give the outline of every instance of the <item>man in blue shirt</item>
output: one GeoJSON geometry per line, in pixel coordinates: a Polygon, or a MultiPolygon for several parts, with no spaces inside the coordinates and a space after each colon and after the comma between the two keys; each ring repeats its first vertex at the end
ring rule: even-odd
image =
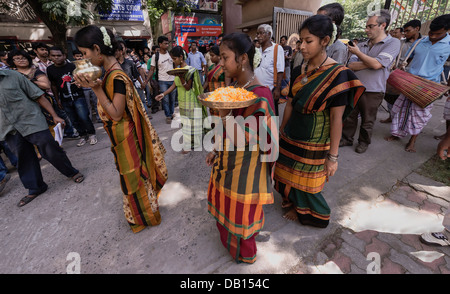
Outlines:
{"type": "Polygon", "coordinates": [[[203,54],[197,50],[197,43],[192,41],[191,46],[191,52],[188,53],[188,57],[186,61],[187,64],[191,66],[196,68],[199,72],[201,80],[202,85],[203,85],[205,78],[204,74],[205,75],[207,72],[207,68],[206,70],[207,63],[205,58],[203,54]]]}
{"type": "MultiPolygon", "coordinates": [[[[415,42],[419,42],[414,51],[409,59],[410,62],[408,72],[426,79],[439,83],[445,61],[447,60],[450,54],[450,36],[447,32],[450,28],[450,14],[446,14],[438,17],[431,22],[429,36],[415,42]]],[[[430,119],[431,115],[432,104],[424,108],[422,108],[401,94],[396,101],[392,110],[394,114],[391,127],[391,136],[385,138],[389,141],[397,140],[408,135],[412,136],[404,149],[408,152],[416,152],[415,147],[415,143],[418,135],[430,119]]],[[[414,49],[414,43],[411,49],[414,49]]]]}

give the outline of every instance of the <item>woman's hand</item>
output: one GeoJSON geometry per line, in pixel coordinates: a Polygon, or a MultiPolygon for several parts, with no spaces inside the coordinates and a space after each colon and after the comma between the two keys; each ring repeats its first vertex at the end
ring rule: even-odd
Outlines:
{"type": "Polygon", "coordinates": [[[100,79],[92,80],[89,79],[86,74],[75,74],[73,77],[75,82],[73,83],[79,87],[90,88],[94,88],[100,86],[102,82],[100,79]]]}
{"type": "Polygon", "coordinates": [[[210,152],[206,157],[206,163],[208,166],[212,166],[214,162],[216,156],[217,156],[215,152],[210,152]]]}
{"type": "Polygon", "coordinates": [[[334,175],[337,170],[338,166],[338,162],[336,161],[332,161],[327,158],[325,161],[325,165],[324,166],[326,174],[327,181],[328,183],[328,179],[330,176],[334,176],[334,175]]]}

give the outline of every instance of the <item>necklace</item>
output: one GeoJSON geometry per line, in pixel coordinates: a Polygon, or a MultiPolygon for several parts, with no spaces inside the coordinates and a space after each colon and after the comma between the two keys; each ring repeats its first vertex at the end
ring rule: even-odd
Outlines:
{"type": "Polygon", "coordinates": [[[309,62],[306,63],[305,69],[304,74],[305,72],[305,77],[303,77],[301,81],[302,85],[306,85],[304,84],[308,83],[308,77],[309,77],[315,74],[319,68],[323,65],[328,58],[328,56],[326,56],[326,57],[322,63],[315,69],[314,69],[310,75],[307,74],[308,68],[308,64],[309,62]]]}
{"type": "MultiPolygon", "coordinates": [[[[243,87],[240,88],[245,88],[254,80],[255,76],[255,74],[253,74],[253,75],[243,87]]],[[[238,83],[236,80],[236,87],[238,83]]]]}
{"type": "Polygon", "coordinates": [[[118,61],[117,61],[112,65],[111,65],[109,69],[106,71],[105,76],[107,76],[107,75],[112,69],[117,63],[118,65],[118,61]]]}

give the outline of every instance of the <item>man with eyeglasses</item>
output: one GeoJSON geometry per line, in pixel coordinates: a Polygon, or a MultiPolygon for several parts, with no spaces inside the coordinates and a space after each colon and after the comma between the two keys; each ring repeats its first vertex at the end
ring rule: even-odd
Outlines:
{"type": "Polygon", "coordinates": [[[349,61],[348,67],[354,71],[359,80],[363,83],[366,88],[366,92],[362,95],[356,107],[344,122],[342,138],[339,146],[352,146],[358,123],[358,115],[361,114],[361,125],[358,140],[358,144],[355,150],[358,153],[365,153],[370,143],[378,108],[382,103],[386,89],[386,82],[389,76],[391,66],[399,53],[401,41],[386,34],[386,29],[389,25],[391,16],[388,10],[383,9],[369,15],[365,30],[368,37],[368,41],[360,43],[356,46],[348,46],[349,51],[352,55],[349,61]]]}

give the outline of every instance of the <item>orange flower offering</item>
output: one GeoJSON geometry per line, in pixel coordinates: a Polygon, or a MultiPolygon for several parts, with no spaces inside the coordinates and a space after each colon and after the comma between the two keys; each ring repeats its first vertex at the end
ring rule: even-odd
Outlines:
{"type": "Polygon", "coordinates": [[[225,87],[223,88],[219,88],[214,91],[205,99],[206,101],[217,102],[242,102],[246,101],[251,100],[258,97],[253,93],[254,92],[248,91],[242,88],[229,87],[225,87]]]}

